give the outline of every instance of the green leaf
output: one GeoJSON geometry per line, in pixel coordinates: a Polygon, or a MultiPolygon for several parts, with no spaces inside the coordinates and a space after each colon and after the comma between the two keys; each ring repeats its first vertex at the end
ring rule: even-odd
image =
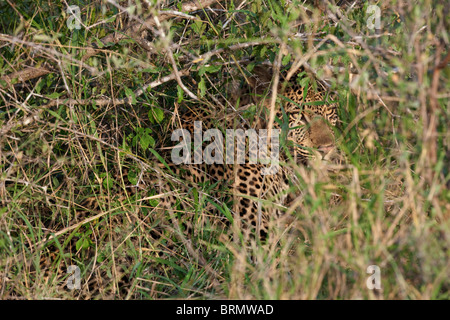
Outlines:
{"type": "Polygon", "coordinates": [[[88,249],[91,243],[89,238],[81,237],[76,243],[76,249],[77,251],[81,249],[79,248],[88,249]]]}
{"type": "Polygon", "coordinates": [[[98,48],[100,48],[100,49],[104,47],[104,45],[102,41],[99,39],[97,38],[95,39],[97,44],[98,48]]]}
{"type": "Polygon", "coordinates": [[[203,35],[202,34],[207,26],[200,20],[195,20],[192,24],[192,30],[199,35],[203,35]]]}
{"type": "Polygon", "coordinates": [[[140,138],[139,142],[143,150],[147,150],[147,149],[149,146],[154,147],[155,145],[155,140],[149,134],[145,133],[140,137],[140,138]]]}
{"type": "Polygon", "coordinates": [[[46,113],[47,112],[54,117],[60,121],[65,122],[63,123],[68,123],[60,116],[61,115],[49,109],[46,109],[46,113]]]}
{"type": "Polygon", "coordinates": [[[198,86],[200,90],[200,96],[203,97],[205,96],[206,92],[206,86],[205,79],[202,77],[201,81],[199,82],[198,86]]]}
{"type": "Polygon", "coordinates": [[[306,78],[301,79],[299,84],[303,87],[306,88],[308,88],[310,80],[310,78],[308,77],[304,77],[306,78]]]}
{"type": "Polygon", "coordinates": [[[215,73],[221,70],[222,66],[220,65],[207,65],[209,66],[204,66],[200,68],[199,73],[200,76],[202,76],[205,72],[210,73],[215,73]]]}
{"type": "Polygon", "coordinates": [[[40,94],[42,88],[44,87],[45,83],[45,82],[41,80],[40,82],[39,80],[35,87],[35,89],[36,93],[40,94]]]}
{"type": "Polygon", "coordinates": [[[155,120],[157,123],[161,123],[163,121],[164,117],[164,112],[160,108],[154,107],[149,111],[148,117],[149,115],[149,119],[153,124],[155,120]]]}
{"type": "Polygon", "coordinates": [[[182,88],[178,85],[177,86],[177,91],[178,103],[181,103],[184,99],[184,92],[182,88]]]}
{"type": "Polygon", "coordinates": [[[262,46],[261,50],[260,51],[260,57],[263,58],[267,50],[267,46],[262,46]]]}
{"type": "Polygon", "coordinates": [[[132,97],[131,98],[131,104],[133,104],[133,105],[137,103],[137,102],[135,94],[130,88],[126,87],[125,88],[125,93],[128,98],[132,97]]]}
{"type": "Polygon", "coordinates": [[[289,52],[289,54],[283,57],[282,60],[282,65],[285,66],[291,61],[291,55],[289,52]]]}
{"type": "Polygon", "coordinates": [[[153,67],[154,66],[146,68],[142,70],[140,71],[142,72],[155,73],[159,73],[161,70],[161,68],[153,67]]]}
{"type": "Polygon", "coordinates": [[[46,84],[47,87],[50,87],[51,86],[53,82],[54,74],[51,73],[47,75],[46,84]]]}
{"type": "Polygon", "coordinates": [[[116,182],[111,176],[109,173],[103,173],[99,175],[103,180],[102,184],[105,189],[108,189],[112,187],[116,182]]]}
{"type": "Polygon", "coordinates": [[[136,170],[130,170],[128,173],[127,177],[130,183],[133,183],[131,184],[136,185],[138,181],[138,176],[136,170]]]}
{"type": "Polygon", "coordinates": [[[306,77],[300,80],[300,86],[306,89],[303,90],[303,100],[305,100],[307,96],[309,86],[310,78],[308,77],[306,77]]]}
{"type": "Polygon", "coordinates": [[[51,94],[47,95],[48,98],[52,99],[59,98],[63,93],[54,92],[51,94]]]}
{"type": "Polygon", "coordinates": [[[249,63],[246,68],[249,72],[252,72],[253,68],[254,70],[255,64],[256,63],[249,63]]]}
{"type": "MultiPolygon", "coordinates": [[[[154,199],[149,199],[148,202],[150,205],[150,206],[155,207],[160,203],[160,200],[156,198],[154,199]]],[[[151,190],[148,195],[151,197],[151,196],[155,196],[156,195],[156,191],[155,190],[151,190]]]]}
{"type": "Polygon", "coordinates": [[[77,240],[76,245],[76,250],[78,251],[82,246],[84,240],[83,238],[79,238],[81,239],[77,240]]]}
{"type": "Polygon", "coordinates": [[[55,177],[52,178],[53,185],[56,189],[60,184],[59,180],[55,177]]]}

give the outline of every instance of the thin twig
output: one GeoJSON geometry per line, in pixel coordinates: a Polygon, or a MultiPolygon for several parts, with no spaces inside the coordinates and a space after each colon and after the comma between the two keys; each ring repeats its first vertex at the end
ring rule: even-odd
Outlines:
{"type": "Polygon", "coordinates": [[[190,20],[202,20],[199,18],[194,16],[188,15],[188,14],[173,10],[164,10],[159,12],[161,13],[159,14],[165,14],[170,15],[177,16],[190,20]]]}
{"type": "Polygon", "coordinates": [[[199,100],[197,96],[188,89],[183,83],[175,60],[171,49],[167,42],[167,38],[158,18],[155,15],[154,20],[160,32],[160,34],[163,43],[167,43],[166,45],[166,49],[171,63],[173,68],[174,73],[178,84],[191,98],[195,100],[199,100]]]}

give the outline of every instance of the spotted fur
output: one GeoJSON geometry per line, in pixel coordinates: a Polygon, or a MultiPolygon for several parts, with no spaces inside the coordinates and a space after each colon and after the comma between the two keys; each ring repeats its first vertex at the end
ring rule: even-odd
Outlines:
{"type": "MultiPolygon", "coordinates": [[[[282,216],[282,208],[288,206],[291,198],[288,193],[289,182],[294,176],[292,169],[287,166],[282,166],[275,174],[267,175],[260,174],[267,165],[259,163],[248,163],[249,158],[247,154],[246,164],[191,164],[177,167],[177,173],[185,172],[184,176],[188,181],[196,183],[208,181],[226,186],[233,197],[233,212],[235,216],[235,221],[246,237],[253,237],[258,234],[261,239],[265,239],[269,232],[269,222],[282,216]]],[[[306,90],[296,82],[296,77],[286,84],[280,81],[276,115],[279,120],[288,122],[288,129],[286,143],[290,154],[298,164],[304,165],[314,158],[327,159],[335,148],[334,133],[332,127],[336,125],[337,119],[336,104],[327,102],[327,93],[324,88],[314,91],[311,87],[306,90]]],[[[272,70],[264,66],[254,68],[254,75],[249,78],[251,90],[260,111],[253,122],[253,129],[267,129],[270,104],[270,85],[272,77],[272,70]]],[[[195,121],[201,120],[208,125],[203,130],[210,128],[249,128],[248,124],[236,121],[237,117],[233,117],[226,119],[210,110],[193,109],[192,105],[187,112],[181,114],[179,124],[193,135],[195,121]]],[[[287,162],[288,158],[286,153],[280,153],[281,162],[287,162]]],[[[174,198],[165,203],[168,208],[173,207],[174,198]]],[[[281,128],[279,121],[275,121],[272,128],[281,128]]]]}

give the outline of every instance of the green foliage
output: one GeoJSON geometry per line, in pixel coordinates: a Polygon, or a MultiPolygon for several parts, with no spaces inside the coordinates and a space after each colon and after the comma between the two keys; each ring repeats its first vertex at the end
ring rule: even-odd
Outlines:
{"type": "Polygon", "coordinates": [[[151,135],[152,131],[150,128],[142,128],[138,127],[135,131],[135,134],[130,134],[127,139],[131,140],[131,143],[134,148],[135,147],[139,144],[143,151],[147,150],[149,146],[150,147],[154,148],[156,142],[155,141],[151,135]]]}
{"type": "MultiPolygon", "coordinates": [[[[437,85],[434,81],[436,60],[442,61],[447,53],[438,44],[448,42],[446,4],[440,1],[380,2],[382,29],[379,35],[367,25],[369,2],[315,7],[316,1],[224,1],[217,7],[165,18],[156,1],[140,2],[127,14],[111,3],[78,1],[84,26],[70,31],[65,2],[25,1],[0,1],[1,55],[0,68],[0,274],[5,275],[0,298],[107,298],[126,299],[188,298],[303,299],[449,299],[448,252],[450,185],[449,120],[450,67],[439,69],[437,85]],[[257,64],[276,61],[280,55],[283,76],[300,60],[305,68],[296,75],[297,85],[315,90],[322,84],[313,78],[323,79],[338,96],[308,104],[320,106],[337,99],[339,121],[335,130],[339,152],[329,171],[312,162],[308,168],[293,163],[289,190],[280,190],[294,199],[285,209],[294,222],[272,229],[270,243],[244,243],[242,230],[230,226],[234,221],[232,195],[219,182],[207,181],[193,185],[176,174],[176,168],[164,158],[172,130],[179,126],[182,109],[206,110],[215,115],[232,116],[231,107],[243,108],[245,104],[229,86],[237,83],[242,86],[257,64]],[[107,276],[99,292],[84,289],[77,295],[62,288],[67,265],[81,266],[83,279],[107,276]],[[376,294],[365,286],[367,265],[377,264],[382,269],[382,292],[376,294]],[[160,13],[161,27],[154,23],[131,34],[121,29],[160,13]],[[160,212],[166,184],[178,202],[171,212],[160,212]],[[15,72],[45,68],[45,74],[25,81],[15,72]],[[122,274],[128,281],[127,294],[117,289],[122,274]],[[174,72],[173,57],[184,87],[176,79],[166,80],[174,72]],[[118,41],[108,36],[115,32],[126,35],[118,41]],[[86,57],[89,47],[97,47],[96,54],[86,57]],[[180,185],[189,185],[188,192],[180,192],[180,185]],[[44,257],[52,262],[45,266],[39,262],[44,257]],[[183,87],[199,97],[196,102],[183,87]],[[180,230],[192,232],[183,239],[180,230]]],[[[238,114],[251,123],[262,111],[253,104],[238,114]]],[[[283,142],[292,130],[285,112],[277,122],[282,128],[283,142]]],[[[183,1],[165,2],[163,7],[183,12],[183,1]]],[[[282,147],[288,153],[294,144],[287,142],[282,147]]],[[[280,95],[277,106],[290,100],[280,95]]]]}

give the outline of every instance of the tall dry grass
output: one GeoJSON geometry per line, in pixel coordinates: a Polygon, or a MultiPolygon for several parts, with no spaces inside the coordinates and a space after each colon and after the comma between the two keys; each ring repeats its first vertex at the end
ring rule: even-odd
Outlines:
{"type": "Polygon", "coordinates": [[[249,299],[449,299],[450,136],[449,131],[449,16],[446,1],[379,1],[374,8],[367,2],[339,1],[336,7],[332,1],[254,1],[143,2],[135,1],[79,1],[81,29],[69,29],[66,1],[8,1],[0,3],[0,298],[5,299],[41,299],[45,298],[92,299],[222,298],[249,299]],[[297,197],[286,211],[293,219],[274,226],[267,244],[253,243],[250,249],[236,237],[231,240],[205,206],[213,205],[219,215],[230,218],[229,194],[208,182],[179,193],[179,180],[160,158],[172,129],[176,127],[178,108],[183,105],[226,113],[231,87],[242,84],[255,65],[268,60],[272,62],[279,56],[285,73],[292,65],[301,64],[330,86],[339,96],[339,122],[336,129],[339,151],[336,162],[326,167],[316,162],[307,167],[293,165],[296,176],[289,191],[297,197]],[[162,182],[172,186],[179,203],[174,211],[179,220],[190,216],[196,231],[190,238],[182,234],[183,225],[173,225],[167,213],[159,211],[161,190],[157,185],[162,182]],[[80,267],[81,289],[71,291],[67,287],[69,265],[80,267]],[[381,289],[368,288],[368,266],[379,266],[381,289]],[[380,9],[380,29],[368,27],[380,9]]]}

